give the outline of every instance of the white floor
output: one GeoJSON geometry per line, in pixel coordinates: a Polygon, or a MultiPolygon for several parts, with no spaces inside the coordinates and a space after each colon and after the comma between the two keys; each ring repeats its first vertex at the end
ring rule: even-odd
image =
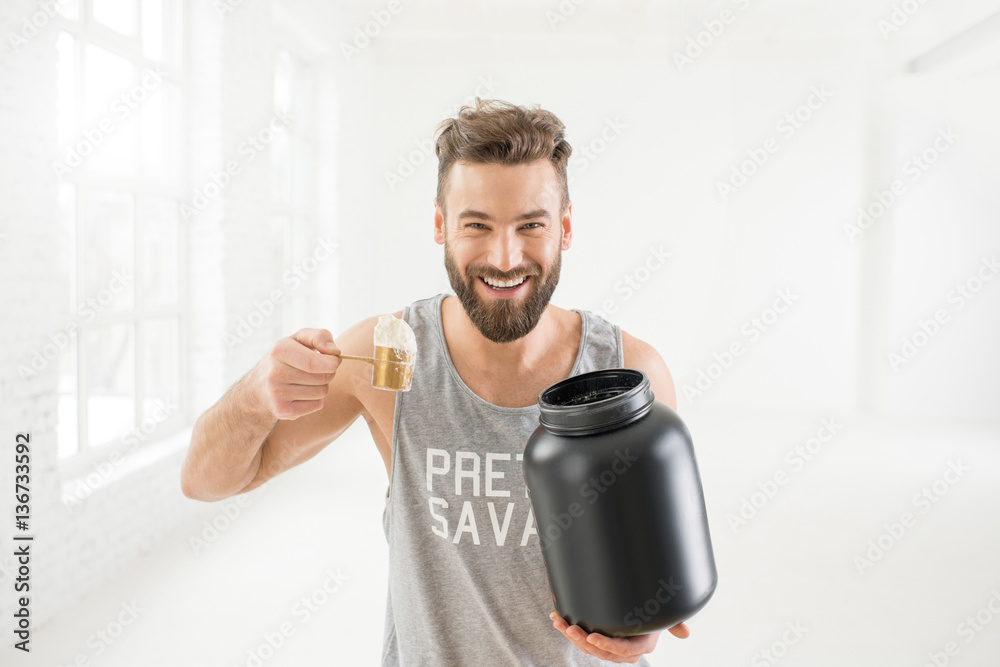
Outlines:
{"type": "MultiPolygon", "coordinates": [[[[939,652],[937,665],[1000,666],[1000,612],[1000,594],[1000,429],[906,428],[838,418],[844,427],[799,471],[784,460],[787,452],[816,433],[822,417],[709,419],[693,414],[684,416],[694,438],[709,509],[720,587],[706,608],[689,622],[693,636],[681,641],[664,632],[650,663],[665,666],[801,665],[811,667],[874,667],[931,665],[929,653],[939,652]],[[779,469],[789,478],[746,525],[733,532],[726,517],[779,469]],[[854,560],[907,510],[915,517],[898,538],[881,537],[888,549],[878,562],[860,573],[854,560]],[[938,482],[942,494],[933,505],[915,505],[912,497],[944,476],[951,463],[970,468],[952,484],[938,482]],[[979,631],[963,623],[979,614],[979,631]]],[[[311,461],[273,481],[257,494],[215,541],[196,556],[189,538],[201,536],[206,518],[225,525],[220,505],[200,505],[198,518],[173,533],[110,587],[103,589],[34,634],[31,658],[0,653],[2,665],[95,665],[101,667],[317,667],[329,665],[377,665],[381,646],[385,597],[386,545],[381,526],[386,473],[362,422],[311,461]],[[105,627],[112,633],[123,604],[133,603],[142,610],[105,651],[95,633],[105,627]],[[276,644],[283,627],[287,636],[273,653],[267,650],[266,635],[276,644]],[[308,616],[300,599],[310,596],[317,600],[308,616]]]]}

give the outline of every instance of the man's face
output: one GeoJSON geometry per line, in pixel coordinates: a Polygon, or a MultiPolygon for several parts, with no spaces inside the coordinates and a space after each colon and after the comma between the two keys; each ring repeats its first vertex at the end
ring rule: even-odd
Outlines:
{"type": "Polygon", "coordinates": [[[504,343],[521,339],[536,326],[558,283],[562,250],[569,249],[571,205],[565,216],[559,218],[560,194],[554,167],[545,159],[528,164],[513,166],[457,163],[452,167],[446,200],[449,219],[446,225],[438,208],[435,218],[435,239],[445,245],[445,264],[451,285],[473,323],[484,336],[493,342],[504,343]],[[512,287],[503,286],[505,281],[512,281],[512,287]]]}

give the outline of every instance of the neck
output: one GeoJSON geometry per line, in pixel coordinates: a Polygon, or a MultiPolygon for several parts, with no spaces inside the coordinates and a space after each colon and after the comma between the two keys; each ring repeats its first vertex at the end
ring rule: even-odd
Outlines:
{"type": "Polygon", "coordinates": [[[561,339],[560,333],[563,326],[558,308],[550,304],[544,310],[536,326],[524,337],[508,343],[496,343],[483,336],[468,316],[457,297],[447,296],[442,306],[443,324],[450,335],[447,342],[453,356],[460,355],[481,368],[501,368],[506,370],[531,369],[544,361],[553,342],[561,339]]]}

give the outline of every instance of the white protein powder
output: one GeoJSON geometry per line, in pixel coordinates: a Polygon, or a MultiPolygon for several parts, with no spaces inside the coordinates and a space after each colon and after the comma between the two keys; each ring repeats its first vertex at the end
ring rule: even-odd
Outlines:
{"type": "Polygon", "coordinates": [[[380,316],[374,330],[374,341],[376,346],[388,347],[416,353],[416,344],[414,332],[404,320],[397,318],[390,314],[380,316]]]}

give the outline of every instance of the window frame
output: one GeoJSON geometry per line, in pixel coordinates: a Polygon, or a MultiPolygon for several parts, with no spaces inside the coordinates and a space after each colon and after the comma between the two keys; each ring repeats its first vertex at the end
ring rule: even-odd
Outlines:
{"type": "MultiPolygon", "coordinates": [[[[77,324],[70,343],[75,361],[76,453],[56,457],[63,479],[81,478],[98,472],[102,484],[109,477],[95,467],[104,460],[116,464],[132,453],[159,441],[168,440],[184,429],[190,416],[188,353],[185,331],[189,323],[187,229],[180,215],[176,215],[176,300],[163,305],[140,305],[142,232],[140,215],[142,198],[160,198],[177,211],[182,202],[188,146],[185,142],[189,85],[185,70],[188,62],[186,41],[183,26],[188,14],[185,0],[161,0],[166,19],[162,24],[163,61],[154,60],[143,53],[143,0],[135,0],[134,37],[127,37],[93,19],[93,0],[78,0],[76,19],[60,14],[54,17],[53,30],[69,34],[74,40],[76,106],[72,134],[75,142],[87,128],[84,100],[85,71],[84,54],[88,43],[130,61],[135,69],[132,85],[138,85],[147,69],[159,70],[165,83],[173,85],[177,91],[175,131],[179,144],[171,158],[170,184],[149,179],[142,171],[141,133],[137,138],[139,162],[129,178],[91,171],[85,163],[58,178],[59,188],[70,186],[73,190],[72,255],[75,261],[70,274],[73,296],[64,320],[77,324]],[[123,193],[131,200],[133,299],[131,308],[100,311],[88,322],[79,321],[78,305],[93,294],[85,294],[85,244],[82,231],[90,199],[99,191],[123,193]],[[132,371],[134,410],[132,428],[123,435],[97,445],[89,442],[88,382],[91,372],[82,354],[88,332],[119,324],[131,325],[134,367],[132,371]],[[148,375],[143,363],[144,324],[165,320],[176,325],[178,406],[147,435],[143,429],[148,375]],[[131,445],[130,436],[138,438],[138,446],[131,445]]],[[[67,147],[59,145],[60,155],[67,147]]]]}

